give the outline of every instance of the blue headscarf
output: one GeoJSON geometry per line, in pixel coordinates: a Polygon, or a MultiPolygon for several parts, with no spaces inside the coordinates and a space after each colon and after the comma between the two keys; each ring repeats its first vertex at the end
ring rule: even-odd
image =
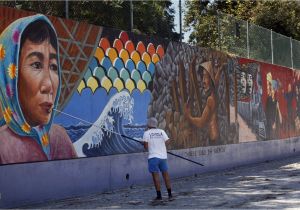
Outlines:
{"type": "MultiPolygon", "coordinates": [[[[55,33],[56,34],[55,30],[49,19],[45,15],[36,15],[18,19],[12,23],[4,30],[0,36],[0,97],[3,116],[1,120],[1,125],[7,124],[8,127],[15,133],[21,136],[28,137],[32,137],[41,147],[49,160],[50,158],[50,151],[49,138],[48,134],[53,120],[53,111],[50,119],[49,124],[32,127],[26,122],[19,103],[18,94],[18,76],[19,54],[22,34],[29,24],[33,23],[35,21],[42,20],[49,24],[55,33]]],[[[59,82],[57,93],[54,104],[54,108],[56,109],[60,93],[61,79],[61,71],[59,61],[59,51],[57,48],[57,55],[59,82]]],[[[57,46],[59,46],[57,40],[57,46]]]]}

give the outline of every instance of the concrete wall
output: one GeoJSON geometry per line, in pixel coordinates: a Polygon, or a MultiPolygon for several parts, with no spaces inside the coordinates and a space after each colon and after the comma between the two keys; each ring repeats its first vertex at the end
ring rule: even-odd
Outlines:
{"type": "MultiPolygon", "coordinates": [[[[53,161],[21,164],[5,165],[0,167],[0,192],[1,196],[0,203],[1,208],[17,207],[28,204],[77,196],[81,196],[103,192],[124,187],[129,187],[133,185],[151,184],[152,180],[150,175],[147,171],[147,153],[136,153],[134,154],[129,154],[97,157],[93,158],[86,158],[71,160],[53,161]]],[[[271,160],[299,154],[300,150],[299,138],[276,140],[244,143],[219,146],[203,147],[173,151],[175,153],[202,163],[204,167],[200,166],[173,156],[169,155],[169,160],[170,172],[172,179],[206,172],[220,170],[237,166],[271,160]]]]}
{"type": "MultiPolygon", "coordinates": [[[[55,117],[54,122],[65,127],[79,156],[89,158],[7,165],[0,165],[0,207],[14,207],[44,201],[91,194],[139,184],[149,184],[153,181],[147,170],[147,155],[143,153],[131,153],[142,151],[142,146],[138,143],[124,139],[123,134],[136,138],[141,138],[144,131],[144,125],[148,117],[155,116],[159,122],[159,128],[165,129],[172,141],[171,145],[177,154],[204,163],[204,168],[176,157],[169,156],[170,173],[173,178],[181,177],[279,158],[295,154],[299,151],[300,126],[300,101],[300,81],[296,70],[242,58],[238,58],[213,50],[151,37],[142,36],[117,30],[54,17],[49,17],[57,32],[60,46],[79,46],[83,48],[66,47],[61,53],[63,60],[61,65],[63,73],[59,110],[66,112],[55,117]],[[189,113],[200,120],[208,101],[209,96],[216,105],[203,126],[188,121],[185,115],[189,113]],[[283,119],[281,123],[272,117],[279,112],[268,94],[268,87],[275,91],[283,119]],[[208,96],[203,84],[203,78],[208,79],[212,91],[208,96]],[[297,94],[285,98],[290,85],[297,94]],[[86,128],[86,121],[92,122],[99,127],[86,128]],[[114,127],[114,134],[100,135],[114,127]],[[125,124],[132,133],[125,131],[125,124]],[[190,111],[185,110],[186,102],[190,111]],[[140,133],[132,132],[139,128],[140,133]],[[81,132],[85,126],[84,137],[81,132]],[[126,152],[129,154],[115,155],[126,152]]],[[[0,35],[10,23],[21,17],[25,17],[34,13],[0,7],[0,31],[0,35]]],[[[3,149],[5,154],[13,154],[9,150],[3,149]]],[[[24,162],[28,160],[22,156],[19,162],[24,162]]],[[[10,95],[6,88],[2,95],[10,95]]],[[[0,138],[4,142],[10,138],[0,138]]]]}

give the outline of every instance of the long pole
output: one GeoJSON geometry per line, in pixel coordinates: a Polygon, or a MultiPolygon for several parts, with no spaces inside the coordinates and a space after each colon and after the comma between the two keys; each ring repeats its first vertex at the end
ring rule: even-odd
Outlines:
{"type": "MultiPolygon", "coordinates": [[[[198,165],[205,166],[202,164],[197,162],[186,158],[181,156],[168,151],[167,152],[168,154],[181,158],[190,162],[194,163],[198,165]]],[[[140,143],[143,144],[142,142],[135,139],[122,134],[120,134],[121,136],[126,138],[140,143]]]]}
{"type": "MultiPolygon", "coordinates": [[[[95,124],[80,118],[67,113],[53,108],[53,110],[60,113],[65,115],[69,117],[80,121],[91,125],[92,126],[99,127],[97,128],[103,129],[110,132],[123,137],[137,142],[141,144],[143,144],[144,143],[140,141],[128,136],[109,130],[108,130],[101,126],[95,125],[95,124]]],[[[188,161],[196,164],[201,166],[205,166],[204,165],[200,163],[189,159],[173,153],[168,151],[167,152],[167,153],[174,156],[188,161]]]]}

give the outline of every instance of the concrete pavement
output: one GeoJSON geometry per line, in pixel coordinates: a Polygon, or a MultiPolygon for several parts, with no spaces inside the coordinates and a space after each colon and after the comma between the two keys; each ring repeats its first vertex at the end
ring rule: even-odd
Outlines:
{"type": "Polygon", "coordinates": [[[240,209],[249,208],[255,209],[286,208],[300,208],[300,155],[286,159],[266,162],[258,164],[240,167],[224,171],[193,175],[195,176],[172,180],[173,193],[175,197],[175,201],[167,201],[167,193],[164,186],[162,190],[164,201],[159,203],[152,203],[151,200],[156,196],[153,185],[141,186],[133,186],[130,188],[123,189],[110,192],[81,197],[74,198],[28,206],[19,208],[32,208],[77,209],[113,208],[132,209],[145,209],[154,208],[163,209],[167,208],[174,209],[198,208],[202,209],[213,208],[236,208],[240,209]]]}

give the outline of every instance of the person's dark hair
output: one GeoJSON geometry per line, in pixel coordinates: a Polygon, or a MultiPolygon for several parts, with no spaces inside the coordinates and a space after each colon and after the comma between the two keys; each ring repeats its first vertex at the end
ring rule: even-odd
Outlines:
{"type": "Polygon", "coordinates": [[[55,33],[51,26],[45,21],[43,20],[38,20],[29,24],[25,30],[23,31],[21,39],[21,44],[20,49],[22,49],[22,47],[26,39],[27,39],[34,43],[38,43],[38,44],[43,42],[48,39],[52,47],[56,50],[57,50],[57,38],[55,33]]]}

